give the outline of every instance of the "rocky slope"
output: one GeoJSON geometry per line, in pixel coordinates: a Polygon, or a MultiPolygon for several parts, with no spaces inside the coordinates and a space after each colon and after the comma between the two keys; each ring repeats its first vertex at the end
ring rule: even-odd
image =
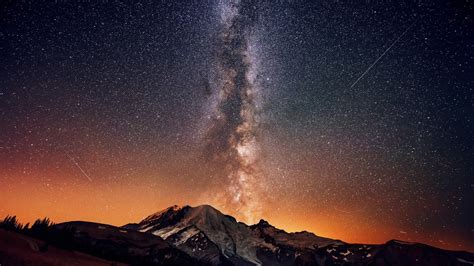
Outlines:
{"type": "Polygon", "coordinates": [[[77,221],[58,224],[53,226],[59,232],[65,232],[66,236],[62,241],[68,248],[110,260],[114,260],[134,265],[201,265],[198,260],[189,256],[185,253],[169,244],[160,237],[147,233],[122,228],[109,225],[89,222],[83,222],[77,221]]]}

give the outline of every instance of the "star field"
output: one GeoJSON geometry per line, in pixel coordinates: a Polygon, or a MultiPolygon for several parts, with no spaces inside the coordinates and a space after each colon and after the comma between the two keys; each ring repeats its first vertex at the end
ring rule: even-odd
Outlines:
{"type": "Polygon", "coordinates": [[[122,225],[174,204],[210,204],[250,224],[261,217],[288,231],[306,230],[351,242],[381,243],[393,238],[423,242],[444,248],[474,250],[473,189],[473,89],[474,57],[472,4],[468,2],[361,3],[294,1],[243,1],[140,1],[136,3],[117,1],[84,2],[62,1],[50,2],[4,1],[0,8],[0,156],[0,215],[15,214],[24,222],[47,215],[57,222],[69,220],[88,220],[122,225]]]}

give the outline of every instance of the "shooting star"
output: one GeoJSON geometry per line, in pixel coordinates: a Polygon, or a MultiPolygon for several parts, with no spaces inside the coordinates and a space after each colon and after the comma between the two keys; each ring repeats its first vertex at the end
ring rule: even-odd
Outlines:
{"type": "Polygon", "coordinates": [[[75,160],[74,158],[70,156],[67,152],[65,152],[66,156],[70,159],[73,164],[77,166],[85,177],[87,177],[87,178],[91,183],[92,181],[92,180],[88,174],[87,176],[87,174],[75,160]]]}
{"type": "Polygon", "coordinates": [[[406,28],[404,32],[400,35],[398,37],[373,63],[368,67],[365,71],[350,87],[351,90],[368,72],[384,57],[387,52],[391,50],[394,46],[408,31],[415,23],[417,21],[415,20],[410,26],[406,28]]]}

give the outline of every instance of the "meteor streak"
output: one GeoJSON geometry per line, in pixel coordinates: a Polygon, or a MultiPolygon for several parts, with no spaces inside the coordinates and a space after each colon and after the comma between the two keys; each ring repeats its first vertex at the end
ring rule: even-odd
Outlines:
{"type": "Polygon", "coordinates": [[[402,38],[415,23],[416,21],[406,28],[404,32],[400,35],[398,37],[380,56],[368,67],[365,71],[350,87],[351,90],[368,72],[383,58],[388,51],[390,51],[393,46],[402,38]]]}
{"type": "Polygon", "coordinates": [[[79,169],[86,178],[91,182],[92,182],[92,180],[88,174],[87,176],[87,174],[75,160],[74,158],[70,156],[66,151],[65,153],[66,155],[76,167],[80,168],[79,169]]]}

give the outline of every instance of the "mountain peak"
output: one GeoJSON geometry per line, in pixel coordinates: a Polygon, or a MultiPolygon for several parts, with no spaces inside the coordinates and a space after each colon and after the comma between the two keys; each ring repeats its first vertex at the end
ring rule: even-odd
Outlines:
{"type": "Polygon", "coordinates": [[[261,220],[256,225],[260,227],[272,227],[271,223],[270,225],[269,222],[263,219],[259,219],[261,220]]]}
{"type": "Polygon", "coordinates": [[[190,208],[203,211],[220,212],[219,213],[221,212],[212,206],[207,204],[202,204],[204,205],[200,205],[193,207],[190,208]]]}

